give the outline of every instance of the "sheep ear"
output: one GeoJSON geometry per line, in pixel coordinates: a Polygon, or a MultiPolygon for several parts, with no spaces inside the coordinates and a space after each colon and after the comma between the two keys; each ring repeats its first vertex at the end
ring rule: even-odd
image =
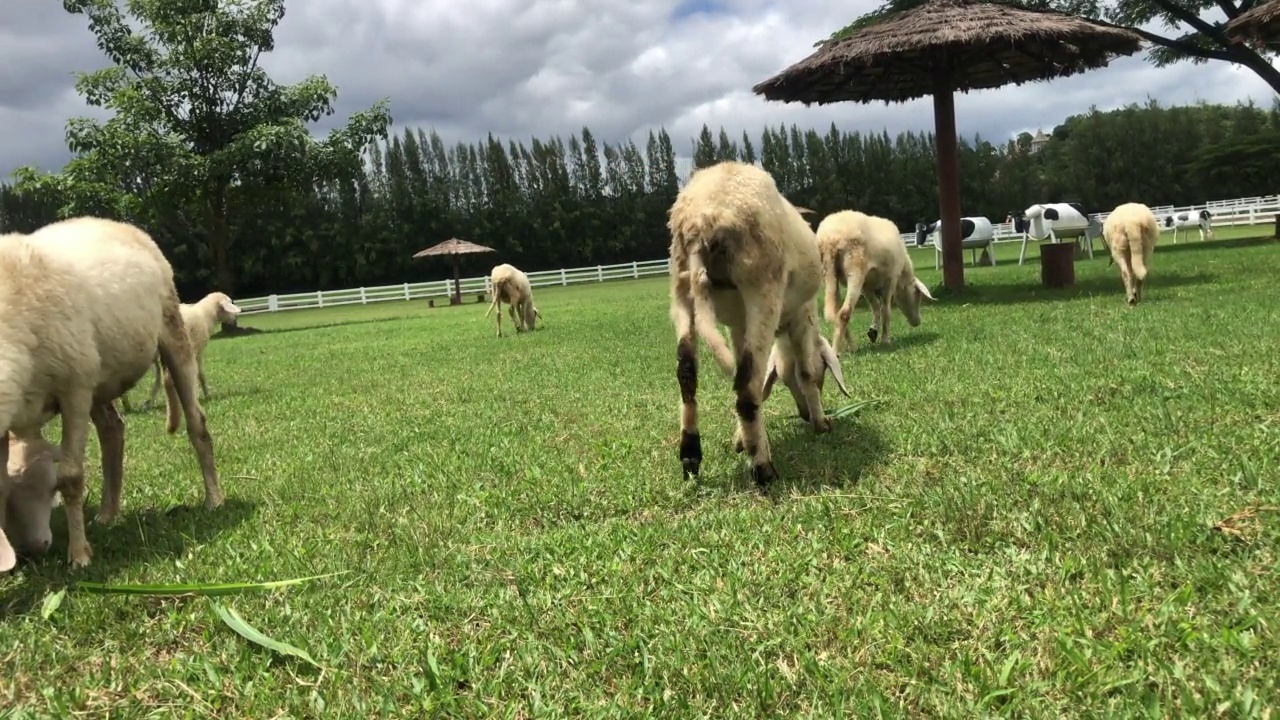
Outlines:
{"type": "Polygon", "coordinates": [[[841,365],[837,354],[825,337],[819,335],[820,353],[826,369],[830,371],[838,386],[842,393],[847,397],[851,397],[846,385],[842,372],[841,365]]]}
{"type": "Polygon", "coordinates": [[[5,534],[4,530],[0,527],[0,573],[7,572],[13,568],[16,564],[16,556],[14,551],[5,534]]]}
{"type": "Polygon", "coordinates": [[[761,405],[769,398],[773,386],[778,378],[777,366],[778,346],[775,344],[769,356],[766,368],[766,375],[762,391],[761,405]]]}
{"type": "Polygon", "coordinates": [[[238,315],[242,310],[228,299],[220,302],[222,309],[227,313],[233,315],[238,315]]]}
{"type": "Polygon", "coordinates": [[[916,287],[924,298],[926,298],[931,301],[936,300],[930,293],[928,289],[922,281],[918,277],[913,281],[916,287]]]}

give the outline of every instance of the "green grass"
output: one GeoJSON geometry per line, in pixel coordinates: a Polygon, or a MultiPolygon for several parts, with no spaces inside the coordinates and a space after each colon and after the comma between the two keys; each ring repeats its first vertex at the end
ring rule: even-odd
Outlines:
{"type": "MultiPolygon", "coordinates": [[[[927,308],[917,329],[895,312],[891,347],[867,348],[865,304],[852,324],[860,348],[843,362],[855,399],[881,399],[818,438],[794,420],[790,394],[778,391],[763,411],[781,478],[768,496],[754,490],[742,457],[731,452],[733,393],[703,345],[699,393],[705,458],[700,485],[682,481],[677,454],[679,395],[664,279],[538,290],[542,330],[498,339],[482,304],[430,309],[421,301],[245,318],[265,333],[214,341],[205,360],[214,396],[206,404],[227,503],[215,512],[201,510],[200,475],[185,436],[165,436],[161,411],[129,414],[123,515],[111,528],[88,524],[94,564],[79,574],[67,570],[64,514],[56,511],[53,555],[0,580],[0,715],[46,716],[397,717],[880,717],[1274,717],[1280,697],[1277,513],[1265,509],[1214,525],[1253,506],[1280,506],[1280,336],[1275,284],[1280,242],[1229,239],[1174,247],[1166,236],[1157,250],[1144,304],[1127,308],[1117,272],[1104,257],[1078,263],[1075,289],[1042,291],[1037,262],[965,269],[972,292],[927,308]],[[263,633],[304,650],[320,667],[265,649],[229,629],[204,598],[124,596],[71,590],[46,620],[43,599],[77,579],[118,583],[255,582],[347,571],[342,575],[280,590],[218,600],[263,633]]],[[[101,492],[96,439],[90,441],[90,513],[101,492]]],[[[932,261],[916,259],[922,278],[936,287],[932,261]]],[[[849,402],[827,383],[828,408],[849,402]]]]}

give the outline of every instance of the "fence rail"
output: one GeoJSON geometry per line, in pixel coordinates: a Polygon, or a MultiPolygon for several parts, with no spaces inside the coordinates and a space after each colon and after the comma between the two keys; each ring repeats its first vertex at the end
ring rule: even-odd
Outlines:
{"type": "MultiPolygon", "coordinates": [[[[396,300],[444,299],[454,295],[454,280],[445,280],[349,289],[273,295],[235,300],[244,315],[293,310],[364,304],[396,300]]],[[[565,286],[582,283],[626,279],[635,279],[666,275],[668,271],[668,259],[663,259],[527,273],[532,287],[565,286]]],[[[1159,219],[1176,212],[1208,209],[1213,213],[1212,226],[1252,225],[1269,222],[1280,213],[1280,195],[1215,201],[1188,207],[1161,206],[1151,208],[1159,219]]],[[[460,279],[462,296],[490,295],[490,282],[487,276],[460,279]]],[[[996,243],[1020,241],[1022,236],[1014,230],[1011,223],[993,224],[996,243]]],[[[903,242],[910,247],[915,246],[917,236],[913,232],[900,234],[903,242]]],[[[1092,216],[1103,222],[1109,213],[1097,213],[1092,216]]]]}

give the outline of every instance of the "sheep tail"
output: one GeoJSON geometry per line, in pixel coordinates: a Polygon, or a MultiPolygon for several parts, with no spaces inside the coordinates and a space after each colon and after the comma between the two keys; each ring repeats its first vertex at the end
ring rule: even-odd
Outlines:
{"type": "Polygon", "coordinates": [[[824,296],[824,309],[826,320],[830,322],[835,322],[837,317],[839,301],[838,260],[838,255],[829,262],[823,262],[824,296]]]}
{"type": "MultiPolygon", "coordinates": [[[[492,299],[484,317],[489,317],[490,313],[497,307],[501,297],[505,283],[502,279],[493,284],[492,293],[492,299]]],[[[498,312],[501,312],[500,307],[498,312]]]]}

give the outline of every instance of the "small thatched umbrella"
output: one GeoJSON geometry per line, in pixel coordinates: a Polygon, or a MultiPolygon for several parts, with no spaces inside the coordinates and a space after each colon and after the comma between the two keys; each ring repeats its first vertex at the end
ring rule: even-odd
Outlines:
{"type": "Polygon", "coordinates": [[[1133,54],[1141,48],[1141,38],[1130,30],[1050,10],[1035,10],[975,0],[928,0],[917,7],[885,16],[871,25],[825,43],[814,53],[753,88],[754,92],[771,100],[825,104],[844,101],[898,103],[929,95],[934,96],[940,212],[945,286],[955,291],[963,287],[963,258],[960,233],[959,170],[953,93],[1069,76],[1107,65],[1112,56],[1133,54]]]}
{"type": "Polygon", "coordinates": [[[496,252],[494,249],[464,240],[453,238],[413,254],[414,259],[427,256],[450,255],[453,263],[455,284],[454,295],[450,302],[451,305],[461,304],[459,255],[466,254],[488,252],[496,252]]]}
{"type": "Polygon", "coordinates": [[[1267,0],[1255,6],[1226,25],[1225,34],[1230,39],[1242,42],[1252,40],[1261,44],[1267,49],[1280,52],[1280,0],[1267,0]]]}

